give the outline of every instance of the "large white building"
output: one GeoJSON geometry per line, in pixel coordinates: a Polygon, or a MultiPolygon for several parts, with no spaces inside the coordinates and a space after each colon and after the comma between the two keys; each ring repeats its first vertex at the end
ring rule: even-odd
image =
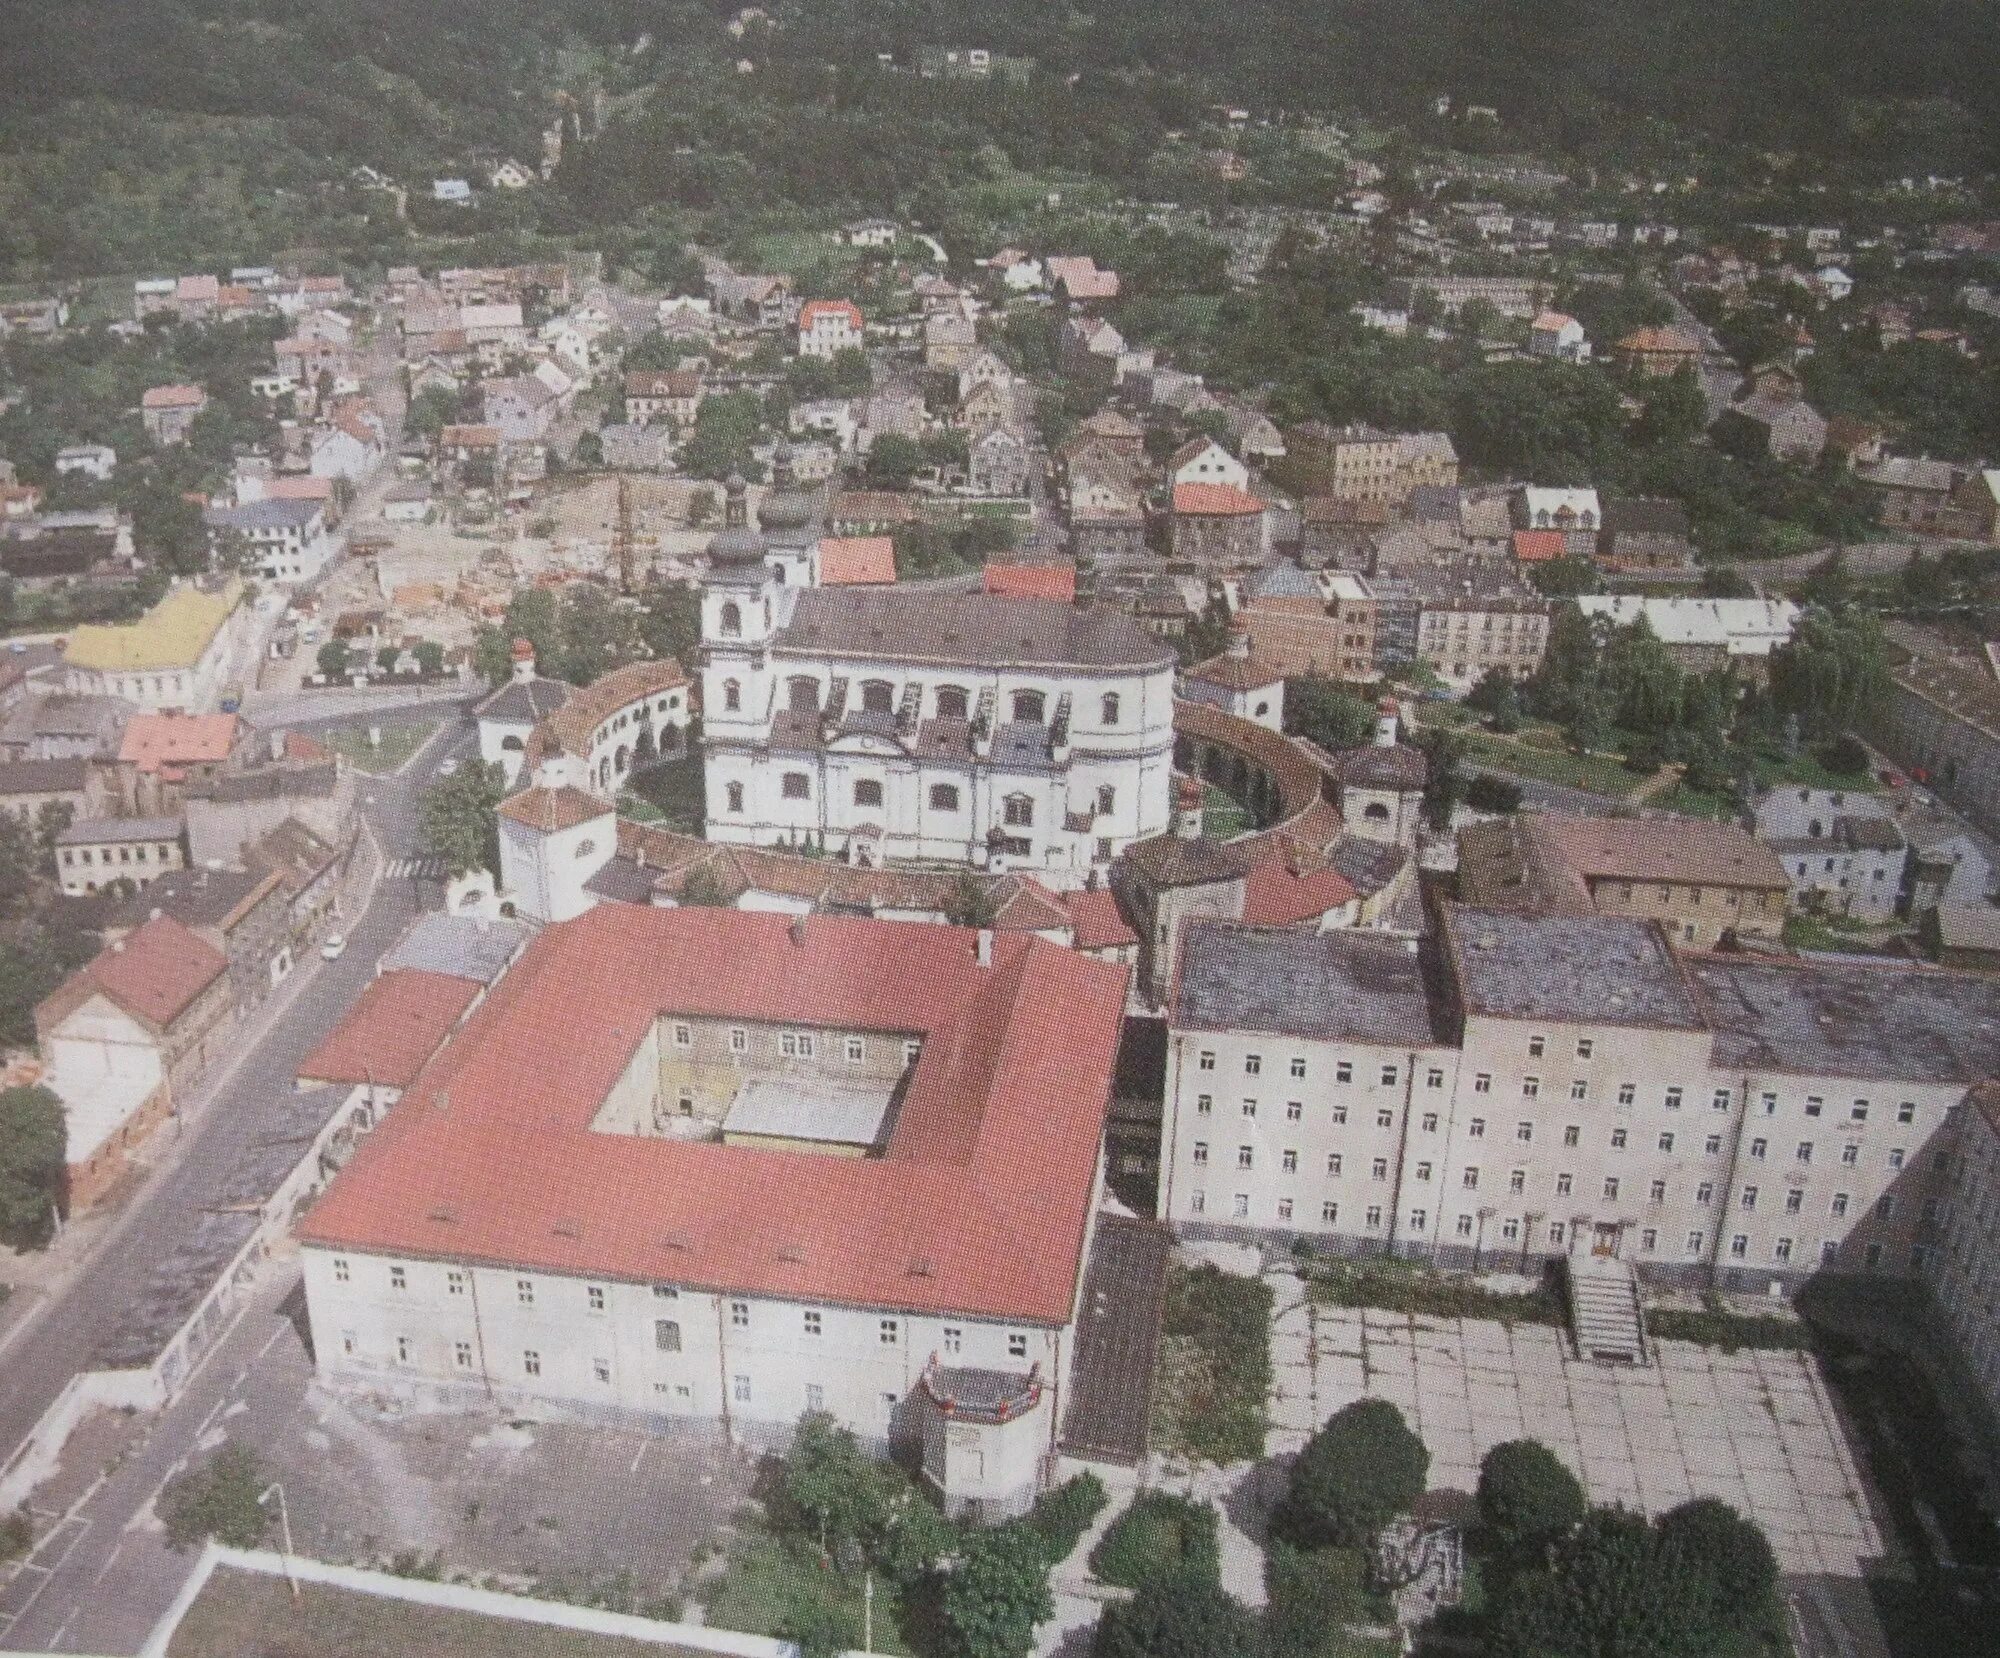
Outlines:
{"type": "Polygon", "coordinates": [[[78,695],[119,697],[150,713],[173,711],[199,714],[215,710],[230,673],[241,667],[253,621],[240,578],[233,576],[211,590],[191,583],[175,586],[142,618],[128,623],[82,625],[71,632],[63,657],[62,688],[78,695]]]}
{"type": "Polygon", "coordinates": [[[813,845],[856,861],[939,860],[993,870],[1031,870],[1057,886],[1079,886],[1132,843],[1163,832],[1169,824],[1174,732],[1173,654],[1120,612],[1058,601],[936,591],[815,589],[784,582],[763,536],[749,527],[742,482],[731,480],[725,525],[710,546],[711,573],[703,598],[702,694],[708,838],[760,845],[813,845]]]}
{"type": "Polygon", "coordinates": [[[1933,1141],[1966,1091],[1992,1071],[2000,1051],[2000,979],[1895,965],[1849,965],[1679,951],[1653,921],[1515,914],[1448,906],[1425,945],[1354,932],[1317,933],[1216,922],[1187,924],[1172,998],[1159,1214],[1189,1234],[1308,1243],[1344,1253],[1391,1252],[1487,1270],[1581,1252],[1619,1255],[1647,1276],[1691,1286],[1784,1293],[1818,1270],[1911,1276],[1932,1246],[1926,1207],[1940,1169],[1933,1141]]]}
{"type": "Polygon", "coordinates": [[[697,1418],[754,1444],[779,1442],[805,1411],[825,1411],[872,1443],[932,1440],[948,1507],[1003,1514],[1025,1508],[1057,1443],[1077,1356],[1076,1322],[1101,1197],[1101,1137],[1120,1030],[1125,970],[1042,941],[919,924],[610,905],[545,930],[416,1077],[299,1227],[317,1365],[326,1380],[394,1394],[652,1427],[697,1418]]]}

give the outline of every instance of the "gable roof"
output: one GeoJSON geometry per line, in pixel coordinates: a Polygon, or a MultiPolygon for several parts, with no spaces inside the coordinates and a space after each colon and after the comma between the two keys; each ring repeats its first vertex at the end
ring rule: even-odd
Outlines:
{"type": "Polygon", "coordinates": [[[983,570],[983,591],[1000,596],[1038,598],[1071,602],[1076,594],[1076,565],[1068,560],[1002,560],[988,561],[983,570]]]}
{"type": "Polygon", "coordinates": [[[235,714],[196,715],[164,714],[135,714],[126,724],[119,750],[119,760],[133,764],[141,773],[163,773],[172,779],[185,765],[221,762],[227,758],[234,747],[240,722],[235,714]]]}
{"type": "Polygon", "coordinates": [[[823,585],[894,584],[896,577],[894,541],[886,536],[826,537],[819,542],[820,581],[823,585]]]}
{"type": "Polygon", "coordinates": [[[1249,516],[1263,514],[1265,503],[1231,484],[1181,483],[1175,485],[1173,491],[1173,512],[1179,516],[1249,516]]]}
{"type": "Polygon", "coordinates": [[[37,1009],[37,1026],[60,1019],[95,993],[103,994],[121,1009],[157,1031],[167,1031],[228,968],[226,956],[169,915],[151,918],[122,940],[107,946],[75,973],[37,1009]]]}
{"type": "Polygon", "coordinates": [[[301,1062],[296,1076],[302,1081],[407,1087],[432,1058],[482,990],[477,980],[407,968],[385,972],[372,980],[337,1026],[301,1062]]]}

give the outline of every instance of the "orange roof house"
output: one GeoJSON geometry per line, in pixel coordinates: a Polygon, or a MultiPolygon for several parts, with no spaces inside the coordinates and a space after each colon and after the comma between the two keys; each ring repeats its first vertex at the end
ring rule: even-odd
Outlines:
{"type": "Polygon", "coordinates": [[[986,593],[1009,597],[1044,598],[1070,602],[1076,597],[1076,566],[1071,560],[994,560],[984,566],[983,585],[986,593]]]}
{"type": "Polygon", "coordinates": [[[886,536],[824,537],[819,544],[820,585],[826,586],[894,584],[896,577],[895,550],[893,540],[886,536]]]}
{"type": "Polygon", "coordinates": [[[1172,500],[1175,516],[1245,516],[1262,514],[1266,508],[1264,502],[1243,490],[1227,484],[1182,483],[1174,486],[1172,500]]]}
{"type": "Polygon", "coordinates": [[[1541,562],[1560,559],[1567,555],[1567,536],[1562,530],[1515,530],[1513,537],[1513,550],[1516,560],[1525,563],[1541,562]]]}
{"type": "Polygon", "coordinates": [[[133,715],[126,724],[118,757],[146,774],[157,774],[169,781],[183,781],[188,767],[226,761],[235,747],[241,723],[235,714],[198,715],[163,713],[133,715]]]}
{"type": "Polygon", "coordinates": [[[661,908],[607,904],[544,930],[430,1062],[298,1226],[306,1247],[455,1260],[790,1300],[1008,1319],[1062,1328],[1072,1320],[1097,1184],[1099,1153],[1121,1029],[1127,970],[1028,934],[1001,933],[982,943],[967,929],[822,915],[803,918],[702,907],[661,908]],[[917,1044],[885,1142],[874,1156],[830,1157],[769,1145],[596,1131],[598,1115],[662,1021],[676,1015],[869,1033],[917,1044]]]}
{"type": "Polygon", "coordinates": [[[481,992],[479,981],[417,969],[397,969],[374,978],[340,1023],[299,1065],[299,1081],[406,1088],[435,1055],[481,992]]]}

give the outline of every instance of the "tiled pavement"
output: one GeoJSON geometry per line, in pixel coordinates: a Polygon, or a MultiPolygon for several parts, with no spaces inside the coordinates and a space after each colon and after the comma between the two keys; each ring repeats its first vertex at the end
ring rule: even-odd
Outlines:
{"type": "Polygon", "coordinates": [[[1413,1317],[1371,1310],[1312,1307],[1291,1275],[1275,1275],[1270,1453],[1295,1452],[1318,1424],[1358,1397],[1378,1395],[1399,1405],[1431,1450],[1431,1488],[1474,1491],[1480,1458],[1495,1444],[1525,1435],[1545,1442],[1582,1480],[1592,1500],[1659,1512],[1693,1496],[1717,1496],[1764,1527],[1784,1572],[1855,1576],[1883,1547],[1821,1377],[1810,1356],[1788,1352],[1726,1353],[1682,1343],[1658,1343],[1655,1365],[1639,1368],[1603,1366],[1571,1358],[1562,1331],[1549,1327],[1413,1317]]]}

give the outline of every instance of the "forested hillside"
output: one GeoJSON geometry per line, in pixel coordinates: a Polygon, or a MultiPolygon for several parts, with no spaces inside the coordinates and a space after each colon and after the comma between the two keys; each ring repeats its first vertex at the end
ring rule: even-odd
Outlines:
{"type": "Polygon", "coordinates": [[[1161,143],[1218,98],[1297,113],[1353,114],[1404,127],[1417,140],[1547,152],[1570,163],[1674,165],[1717,182],[1764,167],[1761,152],[1803,149],[1836,190],[1907,172],[1987,170],[2000,144],[2000,42],[1979,0],[1804,0],[1242,0],[1225,7],[1101,0],[1087,11],[1027,0],[768,0],[775,27],[727,33],[734,5],[689,0],[79,0],[17,9],[0,44],[0,277],[29,281],[223,259],[304,242],[362,256],[406,245],[412,230],[383,196],[348,188],[349,171],[363,162],[421,190],[482,152],[539,158],[539,130],[561,115],[597,140],[572,149],[555,187],[448,225],[449,232],[560,239],[619,230],[638,216],[840,206],[885,210],[1057,168],[1128,190],[1158,189],[1161,143]],[[1024,85],[921,82],[877,67],[924,44],[985,45],[1034,59],[1037,73],[1024,85]],[[1431,112],[1438,95],[1501,112],[1490,131],[1447,130],[1431,112]]]}

